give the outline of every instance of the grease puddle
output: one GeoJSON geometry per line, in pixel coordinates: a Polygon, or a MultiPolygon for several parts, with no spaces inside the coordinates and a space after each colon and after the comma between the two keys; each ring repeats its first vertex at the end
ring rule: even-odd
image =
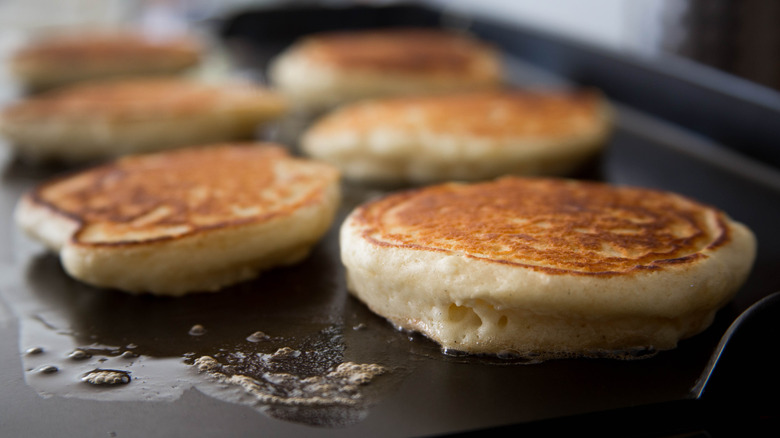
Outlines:
{"type": "Polygon", "coordinates": [[[54,255],[32,257],[25,277],[8,266],[6,278],[16,278],[2,286],[2,296],[19,320],[19,348],[26,382],[41,395],[111,401],[174,401],[191,387],[220,400],[248,405],[270,416],[286,421],[326,427],[342,427],[358,422],[367,416],[369,408],[395,389],[405,373],[403,362],[388,360],[386,341],[358,340],[354,347],[348,347],[356,338],[380,334],[398,337],[392,330],[351,329],[365,323],[354,320],[355,314],[344,309],[348,301],[336,267],[321,247],[299,266],[269,271],[258,279],[216,294],[198,294],[176,299],[133,295],[92,288],[67,277],[54,255]]]}

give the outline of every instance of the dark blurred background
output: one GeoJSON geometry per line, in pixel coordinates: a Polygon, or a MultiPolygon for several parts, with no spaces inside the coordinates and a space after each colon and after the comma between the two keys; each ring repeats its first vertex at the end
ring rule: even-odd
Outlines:
{"type": "MultiPolygon", "coordinates": [[[[780,1],[776,0],[446,0],[423,0],[412,3],[428,4],[466,16],[477,16],[516,23],[615,50],[643,57],[679,57],[701,63],[780,91],[780,1]]],[[[136,24],[159,28],[177,28],[183,26],[196,26],[246,9],[301,4],[320,4],[329,5],[411,3],[384,0],[351,1],[347,0],[87,0],[0,0],[0,60],[27,33],[53,27],[136,24]]]]}
{"type": "Polygon", "coordinates": [[[664,33],[661,43],[663,50],[716,68],[747,79],[753,82],[780,90],[780,1],[774,0],[686,0],[681,13],[668,14],[664,23],[664,33]]]}
{"type": "Polygon", "coordinates": [[[506,1],[498,0],[434,0],[429,3],[491,17],[503,21],[513,20],[521,24],[611,49],[643,57],[677,57],[694,61],[780,91],[780,0],[549,0],[544,2],[521,0],[506,1]]]}

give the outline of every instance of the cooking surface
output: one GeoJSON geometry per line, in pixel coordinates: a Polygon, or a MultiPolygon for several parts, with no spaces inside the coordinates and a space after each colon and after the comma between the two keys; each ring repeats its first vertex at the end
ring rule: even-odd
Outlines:
{"type": "MultiPolygon", "coordinates": [[[[297,266],[270,271],[255,280],[216,294],[199,294],[176,299],[155,298],[94,289],[68,278],[56,257],[17,232],[10,217],[13,205],[24,190],[63,169],[36,169],[4,156],[2,167],[0,234],[0,379],[0,428],[5,436],[233,436],[253,434],[268,436],[413,436],[441,434],[687,398],[722,334],[738,314],[762,297],[780,289],[780,237],[775,229],[780,220],[780,186],[777,174],[746,161],[713,143],[630,109],[618,106],[618,128],[601,160],[585,177],[617,183],[672,190],[716,206],[753,228],[759,243],[758,260],[747,283],[706,332],[680,343],[678,348],[645,360],[623,361],[592,359],[558,360],[535,364],[500,359],[444,356],[435,344],[419,336],[397,331],[347,294],[338,255],[337,230],[342,218],[358,203],[383,193],[379,190],[345,184],[345,200],[333,228],[308,259],[297,266]],[[322,406],[261,403],[215,381],[191,364],[204,354],[233,365],[239,374],[287,373],[300,380],[324,375],[339,363],[379,364],[388,370],[359,388],[354,403],[322,406]],[[96,387],[79,379],[95,368],[129,371],[131,383],[96,387]],[[284,346],[297,353],[289,361],[276,354],[284,346]],[[67,356],[78,349],[92,356],[81,360],[67,356]],[[58,372],[46,373],[46,365],[57,366],[58,372]],[[27,351],[41,346],[41,354],[27,351]]],[[[518,63],[510,63],[515,83],[535,76],[518,63]]],[[[272,389],[281,393],[296,387],[295,381],[272,389]]],[[[296,134],[282,130],[281,138],[296,134]]]]}

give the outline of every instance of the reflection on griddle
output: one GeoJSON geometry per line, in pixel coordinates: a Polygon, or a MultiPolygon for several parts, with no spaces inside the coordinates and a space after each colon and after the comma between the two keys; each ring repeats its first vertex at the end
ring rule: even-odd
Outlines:
{"type": "Polygon", "coordinates": [[[21,347],[27,382],[42,395],[104,400],[173,401],[191,387],[222,400],[250,405],[272,417],[287,421],[327,427],[348,426],[366,417],[369,408],[395,387],[403,373],[401,363],[359,363],[360,358],[388,356],[370,350],[387,350],[389,343],[357,342],[357,352],[349,352],[351,340],[379,327],[382,335],[404,338],[384,325],[362,322],[365,317],[374,318],[350,300],[341,284],[340,267],[329,255],[326,240],[299,266],[268,271],[257,280],[241,284],[216,294],[197,294],[181,298],[164,298],[96,289],[67,277],[54,255],[40,255],[31,259],[26,276],[5,292],[20,320],[21,347]],[[105,378],[122,374],[130,380],[105,378]],[[372,327],[355,331],[353,327],[372,327]]]}

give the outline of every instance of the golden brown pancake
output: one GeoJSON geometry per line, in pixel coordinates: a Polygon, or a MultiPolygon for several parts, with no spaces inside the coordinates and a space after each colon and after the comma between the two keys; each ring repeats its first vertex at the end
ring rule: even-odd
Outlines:
{"type": "Polygon", "coordinates": [[[487,261],[517,265],[544,272],[577,275],[614,275],[659,268],[668,264],[694,263],[705,249],[713,250],[729,242],[730,238],[724,215],[682,199],[653,191],[622,188],[607,190],[600,186],[582,182],[575,183],[553,180],[528,181],[505,179],[494,183],[466,187],[450,185],[388,198],[364,208],[357,218],[365,227],[364,236],[379,244],[464,254],[487,261]],[[396,230],[414,229],[408,234],[396,230]]]}
{"type": "Polygon", "coordinates": [[[460,93],[447,95],[374,99],[343,106],[320,119],[302,137],[302,148],[307,154],[339,166],[349,179],[386,183],[421,183],[446,180],[481,180],[508,174],[537,175],[565,175],[575,172],[602,149],[611,131],[612,119],[608,104],[600,93],[593,90],[573,91],[506,91],[460,93]]]}
{"type": "Polygon", "coordinates": [[[328,165],[291,157],[283,148],[269,145],[227,144],[130,157],[42,184],[24,197],[17,208],[17,222],[28,233],[60,253],[63,265],[69,274],[90,284],[136,292],[178,295],[192,291],[215,290],[232,283],[254,277],[258,272],[271,266],[290,264],[303,258],[330,225],[339,201],[338,172],[328,165]]]}
{"type": "Polygon", "coordinates": [[[323,118],[317,129],[324,132],[351,129],[365,132],[377,126],[401,129],[412,129],[423,126],[425,131],[431,133],[490,138],[500,138],[566,136],[577,134],[583,130],[592,130],[594,122],[602,116],[604,102],[600,93],[594,91],[558,92],[534,92],[518,90],[463,93],[435,96],[390,98],[359,103],[344,107],[323,118]]]}
{"type": "Polygon", "coordinates": [[[385,73],[393,72],[410,73],[432,73],[444,75],[477,74],[489,75],[492,80],[497,73],[492,65],[487,70],[480,62],[484,60],[483,51],[491,49],[485,44],[464,36],[432,29],[421,29],[410,29],[375,30],[360,32],[337,32],[320,34],[306,39],[302,46],[301,50],[317,62],[338,68],[380,72],[385,73]]]}
{"type": "Polygon", "coordinates": [[[200,44],[195,39],[186,36],[166,37],[154,37],[135,31],[92,31],[86,32],[47,35],[32,41],[13,55],[10,61],[11,70],[29,89],[37,90],[59,86],[75,82],[120,76],[179,73],[198,64],[203,50],[200,44]]]}
{"type": "MultiPolygon", "coordinates": [[[[223,91],[219,85],[202,83],[192,80],[172,78],[132,79],[117,81],[105,81],[79,85],[55,91],[23,101],[7,109],[4,114],[18,121],[69,118],[75,120],[89,120],[102,114],[106,120],[119,121],[131,121],[156,117],[173,117],[199,114],[206,108],[223,106],[239,99],[250,103],[264,91],[245,84],[226,87],[223,91]]],[[[281,107],[278,99],[273,103],[281,107]]],[[[268,92],[269,98],[274,96],[268,92]]]]}
{"type": "Polygon", "coordinates": [[[750,231],[721,211],[673,193],[568,180],[507,178],[474,185],[448,184],[394,194],[355,209],[342,227],[342,258],[347,268],[350,291],[376,312],[403,328],[420,331],[440,343],[444,348],[477,353],[502,353],[541,356],[621,354],[631,350],[656,351],[675,347],[678,340],[698,333],[710,325],[716,311],[731,299],[748,274],[755,255],[755,239],[750,231]]]}
{"type": "Polygon", "coordinates": [[[465,35],[438,29],[406,28],[324,33],[307,36],[292,46],[273,62],[270,72],[272,82],[301,106],[307,108],[321,108],[351,100],[389,95],[429,93],[473,89],[494,88],[502,82],[502,68],[497,53],[490,45],[465,35]]]}
{"type": "Polygon", "coordinates": [[[213,84],[179,78],[168,77],[164,78],[140,78],[80,84],[62,88],[20,101],[4,109],[0,115],[0,127],[20,156],[38,160],[54,158],[72,162],[214,142],[251,139],[260,125],[283,114],[286,109],[286,101],[278,94],[247,83],[213,84]]]}

